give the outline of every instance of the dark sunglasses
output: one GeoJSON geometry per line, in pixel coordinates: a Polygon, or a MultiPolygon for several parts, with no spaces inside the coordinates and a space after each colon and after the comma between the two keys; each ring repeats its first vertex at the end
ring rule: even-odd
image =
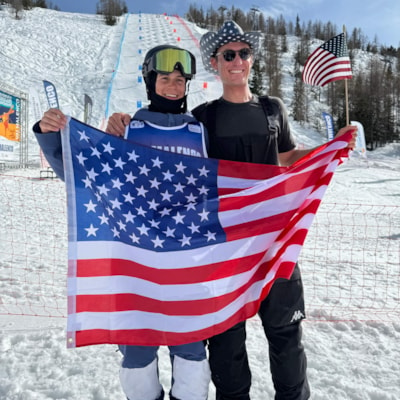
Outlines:
{"type": "Polygon", "coordinates": [[[244,60],[248,60],[252,54],[252,50],[249,48],[243,48],[237,51],[229,49],[224,51],[220,53],[216,53],[215,56],[216,57],[220,55],[223,55],[224,60],[228,62],[230,62],[234,60],[236,56],[237,53],[241,59],[244,60]]]}

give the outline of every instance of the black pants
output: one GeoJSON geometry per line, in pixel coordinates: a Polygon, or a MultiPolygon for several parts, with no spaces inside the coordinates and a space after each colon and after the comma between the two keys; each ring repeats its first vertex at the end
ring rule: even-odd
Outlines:
{"type": "MultiPolygon", "coordinates": [[[[299,269],[297,265],[290,280],[279,279],[274,284],[268,296],[261,304],[259,314],[269,346],[270,369],[276,394],[274,400],[309,400],[310,394],[306,373],[307,361],[301,339],[302,334],[301,321],[305,316],[303,288],[299,269]]],[[[209,358],[213,382],[216,388],[216,400],[250,400],[251,375],[245,344],[246,337],[245,322],[241,322],[222,334],[214,336],[208,340],[209,358]]]]}

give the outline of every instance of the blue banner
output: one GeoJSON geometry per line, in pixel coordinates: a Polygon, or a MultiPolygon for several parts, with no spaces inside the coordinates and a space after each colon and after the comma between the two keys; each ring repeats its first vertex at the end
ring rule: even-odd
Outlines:
{"type": "Polygon", "coordinates": [[[335,136],[334,131],[334,124],[332,116],[328,113],[324,112],[322,112],[322,115],[325,121],[327,129],[327,135],[328,141],[332,140],[334,137],[335,136]]]}
{"type": "Polygon", "coordinates": [[[43,80],[43,82],[45,90],[47,100],[50,108],[54,108],[59,109],[59,105],[58,98],[55,86],[50,82],[45,80],[43,80]]]}

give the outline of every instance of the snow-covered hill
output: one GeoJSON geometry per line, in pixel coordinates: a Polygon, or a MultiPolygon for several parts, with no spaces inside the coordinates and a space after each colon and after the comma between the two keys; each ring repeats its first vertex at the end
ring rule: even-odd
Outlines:
{"type": "MultiPolygon", "coordinates": [[[[192,50],[198,59],[198,75],[191,84],[190,107],[221,95],[221,87],[218,79],[203,70],[197,43],[203,31],[185,20],[183,25],[177,18],[149,14],[122,16],[117,26],[105,26],[99,16],[67,13],[37,8],[25,13],[22,20],[14,20],[4,8],[0,13],[0,80],[27,93],[32,90],[39,93],[43,110],[47,107],[41,80],[46,79],[55,84],[62,109],[79,119],[83,119],[83,96],[88,93],[93,101],[92,125],[101,126],[106,115],[116,111],[134,112],[139,102],[146,103],[146,98],[139,68],[143,55],[149,48],[162,43],[173,43],[192,50]]],[[[36,298],[38,294],[35,286],[27,282],[21,286],[0,258],[0,400],[11,400],[122,400],[124,396],[119,386],[118,373],[120,354],[116,352],[116,346],[98,346],[69,350],[65,346],[65,318],[28,318],[4,313],[2,306],[7,296],[36,298]]],[[[400,398],[399,359],[400,325],[398,321],[388,322],[306,322],[304,324],[304,340],[309,362],[309,378],[314,400],[396,400],[400,398]]],[[[337,171],[325,198],[330,203],[400,206],[400,145],[389,146],[367,155],[367,160],[356,155],[337,171]]],[[[65,247],[65,226],[60,226],[56,233],[54,221],[43,221],[39,204],[51,205],[50,191],[56,202],[62,197],[63,183],[55,181],[44,188],[42,182],[30,181],[31,196],[22,196],[23,201],[18,206],[22,217],[17,222],[23,224],[25,214],[38,221],[37,228],[43,230],[43,252],[53,240],[65,247]]],[[[248,321],[248,348],[253,376],[252,400],[273,399],[273,389],[269,375],[267,346],[258,317],[248,321]]],[[[309,127],[292,124],[298,143],[307,147],[322,143],[326,139],[309,127]]],[[[160,349],[160,375],[163,384],[168,391],[170,376],[169,360],[166,349],[160,349]]],[[[1,172],[0,178],[38,177],[38,169],[1,172]]],[[[39,150],[33,135],[29,133],[29,158],[38,161],[39,150]]],[[[387,239],[391,246],[399,240],[399,230],[394,226],[391,238],[387,239]]],[[[2,257],[14,257],[14,266],[18,268],[19,258],[1,247],[2,257]]],[[[399,276],[399,265],[393,262],[391,274],[399,276]]],[[[285,65],[286,83],[290,80],[290,65],[285,65]]],[[[4,226],[0,230],[0,238],[6,238],[9,233],[4,226]]],[[[29,114],[29,127],[36,121],[31,108],[29,114]]],[[[308,263],[324,272],[325,266],[315,265],[313,259],[308,263]]],[[[57,204],[49,213],[58,213],[61,204],[57,204]]],[[[49,265],[49,271],[59,276],[55,266],[49,265]]],[[[211,385],[209,399],[214,399],[214,389],[211,385]]],[[[356,281],[352,289],[355,295],[359,289],[356,281]]],[[[306,281],[306,297],[312,282],[306,281]]],[[[390,268],[382,258],[380,267],[390,268]]],[[[400,259],[395,251],[392,256],[395,261],[400,259]]],[[[390,283],[398,290],[399,281],[390,283]]],[[[307,272],[308,265],[304,263],[302,272],[307,272]]],[[[323,238],[326,233],[320,230],[318,234],[323,238]]],[[[7,185],[7,190],[14,190],[13,185],[7,185]]],[[[287,86],[283,92],[291,93],[287,86]]],[[[19,192],[15,197],[22,198],[19,192]]]]}

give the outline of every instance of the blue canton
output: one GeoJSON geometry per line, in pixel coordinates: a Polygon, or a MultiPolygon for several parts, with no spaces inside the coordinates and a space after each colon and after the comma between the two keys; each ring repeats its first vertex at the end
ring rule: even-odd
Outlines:
{"type": "Polygon", "coordinates": [[[70,125],[71,154],[74,172],[76,204],[77,241],[118,241],[135,246],[161,252],[197,248],[225,241],[225,234],[218,220],[217,160],[179,155],[134,144],[89,127],[72,119],[70,125]]]}

